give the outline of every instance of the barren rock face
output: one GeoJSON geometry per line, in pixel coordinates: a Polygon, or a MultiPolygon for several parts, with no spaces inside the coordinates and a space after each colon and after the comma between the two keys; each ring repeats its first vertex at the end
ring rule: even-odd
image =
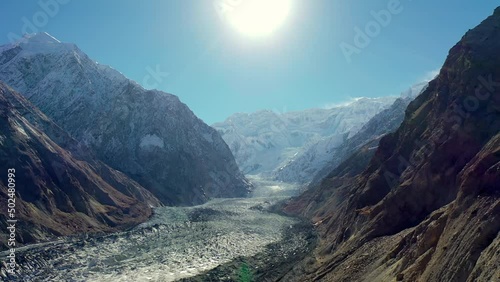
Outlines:
{"type": "Polygon", "coordinates": [[[109,67],[101,65],[93,61],[73,44],[61,43],[39,34],[22,42],[0,48],[0,78],[24,96],[77,140],[92,148],[97,157],[112,167],[123,172],[149,190],[165,204],[172,205],[188,205],[201,203],[212,197],[241,197],[247,195],[250,186],[239,170],[231,152],[218,133],[195,116],[188,107],[173,95],[154,90],[148,91],[109,67]]]}
{"type": "MultiPolygon", "coordinates": [[[[161,205],[158,199],[140,185],[123,174],[96,160],[91,152],[72,138],[24,98],[0,82],[0,170],[4,176],[9,169],[14,169],[16,187],[16,217],[19,221],[16,232],[19,243],[31,243],[61,235],[69,235],[75,233],[113,231],[132,226],[146,220],[151,214],[151,207],[161,205]]],[[[0,215],[0,226],[2,231],[0,242],[5,248],[8,214],[2,203],[0,215]]],[[[0,182],[0,202],[7,203],[7,179],[3,176],[0,182]]]]}
{"type": "Polygon", "coordinates": [[[383,138],[374,156],[362,172],[354,176],[344,173],[350,170],[358,170],[362,150],[339,166],[321,184],[290,203],[286,210],[307,215],[315,221],[323,237],[320,247],[315,255],[319,262],[315,264],[313,274],[301,273],[299,265],[290,275],[291,282],[293,275],[306,279],[333,281],[493,281],[500,278],[498,245],[500,225],[500,106],[500,9],[474,29],[468,32],[457,45],[453,47],[439,75],[417,99],[408,106],[403,123],[396,132],[383,138]]]}

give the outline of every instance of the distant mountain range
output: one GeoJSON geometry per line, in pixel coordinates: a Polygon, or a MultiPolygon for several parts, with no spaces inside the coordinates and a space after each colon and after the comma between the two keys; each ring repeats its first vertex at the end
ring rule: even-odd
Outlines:
{"type": "MultiPolygon", "coordinates": [[[[315,183],[323,178],[342,161],[360,147],[397,129],[403,119],[406,107],[427,85],[428,81],[423,81],[409,88],[398,97],[366,98],[358,98],[352,102],[329,109],[311,109],[302,111],[283,113],[278,113],[271,111],[261,111],[249,114],[234,114],[224,121],[213,125],[220,133],[231,149],[241,170],[247,175],[257,175],[270,179],[288,183],[307,184],[311,182],[315,183]]],[[[378,146],[376,141],[372,147],[378,146]]]]}
{"type": "MultiPolygon", "coordinates": [[[[371,118],[354,134],[341,140],[336,136],[325,138],[305,148],[297,155],[273,172],[273,179],[285,182],[297,183],[301,184],[316,183],[325,177],[344,160],[361,147],[371,143],[367,150],[372,151],[378,146],[378,140],[384,135],[392,132],[397,129],[403,120],[406,107],[427,85],[429,81],[424,81],[411,87],[406,91],[401,94],[401,97],[396,99],[393,104],[379,112],[371,118]]],[[[352,104],[351,107],[357,107],[357,104],[352,104]]],[[[375,111],[381,109],[375,107],[375,111]]]]}
{"type": "MultiPolygon", "coordinates": [[[[348,104],[329,109],[313,109],[295,112],[279,113],[271,111],[261,111],[249,114],[236,114],[229,117],[223,122],[214,124],[213,127],[217,129],[231,149],[241,170],[246,174],[267,176],[271,177],[284,167],[288,166],[293,160],[301,158],[311,148],[318,147],[318,158],[329,158],[329,151],[341,144],[346,139],[352,136],[371,118],[376,114],[389,106],[395,101],[396,97],[385,97],[381,98],[360,98],[348,104]]],[[[315,173],[309,172],[305,177],[312,177],[315,173]]],[[[281,179],[285,181],[294,181],[297,179],[281,179]]],[[[321,159],[317,159],[316,163],[321,163],[321,159]]]]}

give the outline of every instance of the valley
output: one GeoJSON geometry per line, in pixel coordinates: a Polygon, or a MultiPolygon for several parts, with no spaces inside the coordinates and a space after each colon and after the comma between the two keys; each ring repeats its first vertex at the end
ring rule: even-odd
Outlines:
{"type": "MultiPolygon", "coordinates": [[[[0,47],[0,281],[185,282],[352,282],[483,282],[500,281],[500,56],[500,6],[486,18],[476,15],[466,24],[459,16],[447,26],[460,39],[442,31],[443,23],[401,23],[400,31],[387,26],[395,35],[374,36],[371,51],[359,54],[360,62],[342,63],[324,32],[306,32],[312,42],[297,34],[287,45],[265,40],[256,45],[232,44],[220,33],[217,44],[207,44],[193,28],[179,28],[180,21],[171,21],[163,44],[157,42],[161,33],[138,47],[132,39],[117,52],[113,44],[125,36],[110,32],[101,42],[70,30],[60,34],[82,45],[60,41],[45,31],[28,33],[0,47]],[[412,42],[405,38],[409,26],[425,35],[412,42]],[[289,104],[293,111],[268,110],[281,103],[289,104]],[[97,58],[121,68],[130,78],[110,66],[96,62],[97,58]],[[138,63],[165,65],[147,66],[144,80],[138,63]],[[162,69],[178,69],[172,76],[162,69]]],[[[230,6],[246,13],[234,15],[231,21],[241,31],[264,19],[259,12],[272,2],[256,1],[252,5],[230,6]]],[[[276,18],[277,12],[300,12],[280,0],[269,18],[276,18]]],[[[176,5],[165,2],[172,12],[167,19],[184,14],[180,0],[176,5]]],[[[442,4],[412,3],[426,11],[442,4]]],[[[394,17],[383,9],[369,13],[378,17],[394,17]]],[[[150,18],[122,17],[137,25],[150,18]]],[[[331,13],[323,16],[335,28],[346,18],[333,25],[331,13]]],[[[206,22],[196,20],[198,28],[213,28],[206,22]]],[[[157,11],[159,7],[146,1],[141,4],[157,11]]],[[[354,15],[359,6],[342,12],[354,15]]],[[[128,34],[144,33],[150,26],[128,34]]],[[[447,8],[439,13],[452,17],[447,8]]]]}

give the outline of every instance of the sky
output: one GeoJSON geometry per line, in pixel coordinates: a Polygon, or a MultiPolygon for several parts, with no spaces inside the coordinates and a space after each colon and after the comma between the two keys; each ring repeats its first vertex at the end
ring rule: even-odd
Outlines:
{"type": "MultiPolygon", "coordinates": [[[[251,36],[235,28],[227,18],[227,12],[235,11],[242,0],[39,0],[28,1],[2,0],[0,4],[0,44],[5,43],[24,32],[47,32],[61,41],[74,43],[94,60],[112,67],[147,88],[154,88],[177,95],[199,117],[209,124],[224,120],[235,112],[252,112],[265,109],[281,112],[327,107],[346,102],[356,97],[375,97],[396,95],[429,76],[441,67],[450,48],[457,43],[466,31],[474,27],[491,14],[499,3],[495,1],[436,0],[348,0],[270,0],[266,1],[289,2],[287,17],[272,33],[260,36],[251,36]]],[[[254,22],[264,26],[269,19],[264,16],[281,7],[263,6],[254,22]]]]}

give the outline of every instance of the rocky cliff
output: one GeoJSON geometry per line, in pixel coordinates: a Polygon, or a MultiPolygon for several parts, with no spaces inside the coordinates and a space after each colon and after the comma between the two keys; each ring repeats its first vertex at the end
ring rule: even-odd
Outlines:
{"type": "Polygon", "coordinates": [[[438,76],[417,99],[408,105],[403,122],[397,131],[382,138],[378,147],[368,164],[362,164],[364,151],[359,150],[345,161],[317,186],[290,202],[286,208],[288,212],[299,213],[312,219],[321,235],[321,243],[314,254],[291,271],[282,281],[496,281],[500,279],[500,235],[500,56],[500,7],[494,14],[464,36],[451,50],[438,76]],[[360,173],[349,174],[352,170],[360,173]]]}
{"type": "Polygon", "coordinates": [[[15,217],[18,221],[16,231],[17,243],[32,243],[37,241],[50,239],[56,236],[87,232],[90,233],[114,231],[135,225],[147,219],[152,213],[151,207],[162,205],[150,192],[123,174],[96,160],[91,152],[72,138],[22,96],[0,82],[0,176],[0,200],[2,208],[0,212],[0,244],[3,249],[8,238],[7,229],[7,220],[11,219],[7,210],[7,202],[10,197],[8,189],[8,170],[13,169],[15,188],[15,217]]]}

